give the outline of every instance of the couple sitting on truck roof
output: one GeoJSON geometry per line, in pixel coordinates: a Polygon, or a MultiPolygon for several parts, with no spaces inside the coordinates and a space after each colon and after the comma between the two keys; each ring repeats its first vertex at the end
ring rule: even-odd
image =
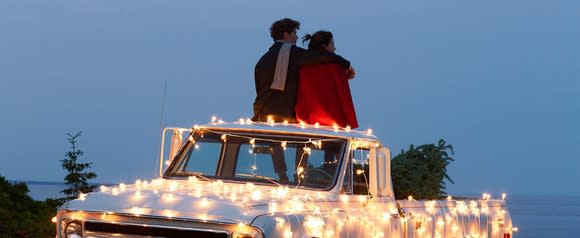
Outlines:
{"type": "Polygon", "coordinates": [[[306,50],[295,45],[298,38],[296,33],[301,23],[288,18],[275,21],[270,28],[271,36],[275,42],[256,64],[255,71],[255,85],[257,95],[253,105],[254,112],[253,121],[267,121],[296,123],[301,122],[326,126],[335,126],[357,128],[358,126],[351,95],[348,80],[354,78],[355,72],[349,61],[335,54],[334,40],[331,32],[325,31],[318,31],[312,35],[308,34],[303,38],[303,42],[310,41],[306,50]]]}

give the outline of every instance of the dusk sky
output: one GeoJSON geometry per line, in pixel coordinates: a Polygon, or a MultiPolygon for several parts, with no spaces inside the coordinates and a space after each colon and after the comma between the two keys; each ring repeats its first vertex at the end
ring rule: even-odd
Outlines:
{"type": "Polygon", "coordinates": [[[1,0],[0,5],[0,174],[10,180],[61,181],[66,174],[59,162],[69,148],[65,133],[83,132],[78,144],[85,153],[83,161],[93,162],[93,170],[99,177],[94,181],[106,183],[132,182],[153,177],[158,157],[161,125],[186,127],[207,123],[213,114],[230,122],[250,115],[255,94],[253,72],[256,61],[272,44],[268,29],[272,22],[287,16],[301,22],[300,36],[322,29],[333,31],[337,53],[350,60],[358,75],[350,84],[361,129],[371,128],[396,155],[411,144],[436,143],[441,137],[454,146],[455,153],[448,172],[456,184],[448,184],[448,193],[456,193],[561,194],[580,195],[580,157],[576,151],[580,144],[580,0],[397,1],[215,1],[81,0],[77,1],[1,0]],[[164,113],[162,117],[163,87],[167,84],[164,113]]]}

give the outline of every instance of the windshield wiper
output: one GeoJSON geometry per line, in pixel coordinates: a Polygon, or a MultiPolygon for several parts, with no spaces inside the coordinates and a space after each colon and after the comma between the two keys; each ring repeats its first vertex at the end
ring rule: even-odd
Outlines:
{"type": "Polygon", "coordinates": [[[182,176],[194,176],[202,179],[206,181],[210,181],[212,180],[208,178],[203,175],[203,173],[199,172],[186,171],[182,171],[175,174],[182,176]]]}
{"type": "Polygon", "coordinates": [[[259,175],[244,174],[238,173],[240,174],[236,174],[236,176],[241,176],[246,177],[257,178],[265,180],[270,182],[278,186],[283,186],[280,183],[276,182],[273,178],[259,175]]]}

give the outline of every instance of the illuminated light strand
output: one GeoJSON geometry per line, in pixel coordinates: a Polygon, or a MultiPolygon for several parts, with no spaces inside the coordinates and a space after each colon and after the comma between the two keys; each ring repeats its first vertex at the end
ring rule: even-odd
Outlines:
{"type": "Polygon", "coordinates": [[[82,201],[85,200],[88,195],[89,194],[81,193],[80,193],[78,197],[78,199],[82,201]]]}
{"type": "MultiPolygon", "coordinates": [[[[281,123],[277,123],[270,117],[266,119],[266,122],[259,122],[261,121],[253,122],[252,120],[252,123],[257,124],[263,124],[271,126],[284,125],[284,126],[295,125],[300,128],[304,129],[308,128],[309,125],[317,129],[326,129],[330,130],[331,129],[336,132],[342,130],[346,132],[350,132],[353,130],[350,125],[345,126],[347,127],[342,127],[338,126],[335,122],[332,126],[323,126],[318,122],[313,123],[315,124],[307,124],[306,122],[302,121],[298,121],[298,123],[292,124],[291,124],[286,120],[281,123]]],[[[369,136],[372,136],[372,129],[368,129],[365,133],[369,136]]],[[[245,123],[238,122],[238,123],[243,125],[245,123]]],[[[245,124],[249,124],[246,120],[245,124]]],[[[364,132],[358,131],[362,134],[364,132]]]]}
{"type": "Polygon", "coordinates": [[[323,143],[326,142],[336,142],[340,140],[338,139],[321,139],[313,140],[311,139],[307,141],[296,141],[278,140],[263,138],[258,138],[240,135],[230,133],[226,133],[209,129],[203,129],[203,131],[216,134],[221,135],[220,138],[222,141],[226,142],[228,137],[230,137],[249,140],[249,142],[254,141],[254,143],[259,142],[269,142],[280,143],[284,147],[288,145],[289,144],[314,144],[318,147],[322,147],[323,143]]]}
{"type": "MultiPolygon", "coordinates": [[[[162,179],[151,180],[152,187],[145,186],[145,189],[153,190],[153,188],[158,189],[163,193],[163,191],[171,191],[190,190],[195,190],[199,196],[205,196],[213,194],[219,195],[229,193],[234,197],[245,193],[241,192],[247,189],[256,189],[255,185],[251,183],[243,185],[246,189],[240,189],[236,186],[229,185],[227,186],[220,180],[209,183],[202,181],[195,177],[190,177],[187,181],[194,186],[185,187],[179,186],[174,182],[166,182],[162,179]]],[[[324,221],[325,217],[321,213],[321,207],[304,203],[310,199],[320,199],[321,194],[319,193],[312,195],[309,193],[302,196],[295,196],[289,201],[282,201],[278,203],[274,203],[277,211],[286,212],[290,212],[313,211],[318,217],[311,221],[313,227],[317,227],[318,221],[324,221]]],[[[352,221],[362,223],[368,230],[376,224],[366,215],[373,214],[363,208],[357,213],[361,214],[352,216],[352,221]]],[[[465,232],[462,223],[459,223],[458,218],[450,218],[451,223],[446,223],[440,219],[436,220],[438,226],[446,226],[451,227],[454,232],[460,231],[465,232]]],[[[465,206],[467,211],[474,211],[478,204],[474,201],[469,201],[468,203],[456,201],[458,210],[464,210],[465,206]]],[[[426,217],[419,215],[414,218],[398,219],[402,222],[418,222],[432,221],[431,217],[426,217]]],[[[287,199],[288,187],[278,187],[280,194],[278,200],[287,199]]],[[[117,187],[110,190],[111,193],[127,190],[127,185],[121,184],[117,187]]],[[[499,219],[494,223],[493,230],[497,230],[506,223],[499,219]]],[[[135,182],[135,188],[139,189],[149,182],[139,180],[135,182]]],[[[170,218],[178,215],[175,211],[167,210],[163,213],[170,218]]],[[[435,201],[426,201],[427,212],[434,205],[435,201]]],[[[367,201],[368,196],[360,196],[354,201],[363,202],[367,201]]],[[[331,236],[336,233],[330,229],[324,229],[323,233],[331,236]]],[[[383,213],[383,217],[377,217],[377,219],[389,220],[389,216],[383,213]]],[[[417,231],[421,233],[425,232],[426,226],[422,225],[417,231]]],[[[253,190],[253,194],[261,194],[266,190],[253,190]]],[[[348,202],[348,196],[340,196],[340,200],[348,202]]],[[[206,222],[210,217],[206,214],[200,216],[206,222]]],[[[479,233],[463,233],[475,237],[479,236],[479,233]]],[[[505,230],[517,231],[517,227],[510,227],[505,230]]],[[[506,210],[498,210],[497,213],[501,214],[505,214],[506,210]]],[[[484,200],[490,199],[492,195],[486,194],[484,200]]],[[[338,221],[336,227],[340,227],[345,224],[338,221]]],[[[379,232],[371,231],[377,236],[382,235],[379,232]]],[[[101,187],[101,191],[109,191],[105,188],[101,187]]],[[[260,196],[259,199],[264,201],[264,196],[260,196]]],[[[505,199],[505,195],[502,193],[502,199],[505,199]]],[[[452,200],[450,195],[447,200],[452,200]]],[[[485,206],[482,205],[482,212],[485,206]]],[[[312,144],[318,144],[311,141],[312,144]]],[[[333,212],[337,211],[335,208],[333,212]]],[[[271,197],[275,200],[274,196],[271,197]]],[[[208,200],[203,197],[202,199],[208,200]]],[[[314,229],[317,234],[319,233],[314,229]]],[[[468,214],[466,216],[472,216],[468,214]]],[[[395,214],[396,212],[391,213],[395,214]]]]}

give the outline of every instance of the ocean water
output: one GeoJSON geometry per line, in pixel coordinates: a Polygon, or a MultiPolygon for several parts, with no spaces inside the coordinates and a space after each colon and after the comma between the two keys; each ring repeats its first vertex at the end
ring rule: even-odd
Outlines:
{"type": "Polygon", "coordinates": [[[511,195],[508,200],[508,209],[511,215],[514,225],[520,229],[515,235],[515,237],[535,238],[564,237],[580,237],[580,196],[552,195],[511,195]]]}
{"type": "MultiPolygon", "coordinates": [[[[518,227],[519,231],[513,235],[517,238],[535,238],[568,237],[580,237],[580,196],[552,195],[509,195],[507,200],[508,204],[508,209],[512,218],[514,226],[518,227]]],[[[63,194],[59,192],[67,187],[65,185],[56,183],[30,182],[26,182],[30,190],[29,195],[36,200],[43,200],[50,197],[63,197],[63,194]]]]}
{"type": "MultiPolygon", "coordinates": [[[[51,182],[25,182],[29,189],[28,195],[35,200],[44,200],[48,198],[60,198],[65,196],[61,191],[67,188],[67,186],[61,183],[51,182]]],[[[16,182],[15,180],[10,182],[16,182]]]]}

